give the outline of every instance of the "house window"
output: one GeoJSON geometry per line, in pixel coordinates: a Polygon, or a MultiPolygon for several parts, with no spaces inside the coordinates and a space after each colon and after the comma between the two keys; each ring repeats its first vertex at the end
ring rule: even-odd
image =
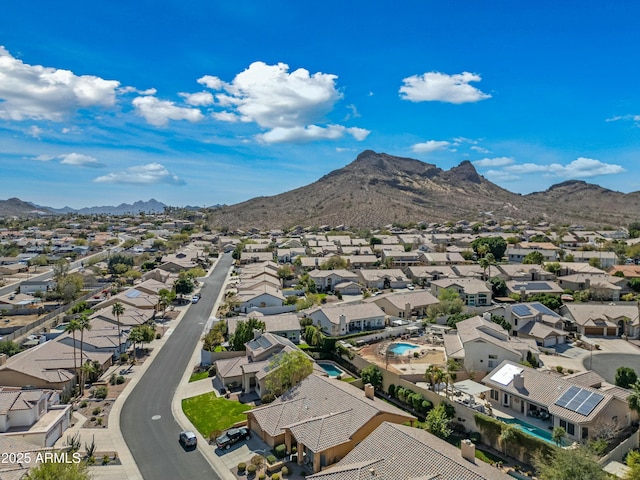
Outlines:
{"type": "Polygon", "coordinates": [[[559,422],[560,427],[564,428],[566,431],[567,427],[567,422],[564,420],[560,419],[559,422]]]}
{"type": "Polygon", "coordinates": [[[587,439],[589,434],[588,428],[586,427],[582,427],[582,433],[581,438],[583,439],[587,439]]]}
{"type": "Polygon", "coordinates": [[[516,317],[514,320],[514,325],[517,326],[518,324],[518,320],[516,317]]]}
{"type": "Polygon", "coordinates": [[[575,434],[575,425],[572,423],[567,422],[567,433],[572,436],[576,435],[575,434]]]}
{"type": "Polygon", "coordinates": [[[491,389],[490,396],[492,400],[498,401],[499,399],[499,392],[496,390],[491,389]]]}
{"type": "Polygon", "coordinates": [[[498,356],[496,355],[488,355],[488,358],[491,359],[498,359],[498,356]]]}

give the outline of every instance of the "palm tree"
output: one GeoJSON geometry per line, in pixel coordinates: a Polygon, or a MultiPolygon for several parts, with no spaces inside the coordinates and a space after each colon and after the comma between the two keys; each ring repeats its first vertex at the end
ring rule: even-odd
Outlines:
{"type": "Polygon", "coordinates": [[[67,325],[64,330],[67,333],[71,333],[73,340],[73,344],[74,352],[73,350],[74,364],[74,371],[77,377],[78,376],[77,357],[77,349],[75,337],[75,333],[80,330],[80,322],[76,319],[72,319],[67,325]]]}
{"type": "Polygon", "coordinates": [[[89,360],[87,360],[82,366],[81,370],[83,375],[83,379],[88,379],[91,383],[91,376],[96,372],[96,368],[94,364],[94,363],[89,360]]]}
{"type": "MultiPolygon", "coordinates": [[[[80,318],[78,319],[80,334],[80,341],[81,359],[82,363],[84,359],[83,352],[83,339],[85,330],[91,330],[92,327],[90,321],[89,317],[85,314],[81,314],[80,318]]],[[[81,368],[81,395],[84,391],[84,384],[82,372],[81,368]]]]}
{"type": "Polygon", "coordinates": [[[632,392],[627,399],[629,406],[629,408],[635,411],[640,415],[640,379],[633,384],[632,383],[631,388],[632,392]]]}
{"type": "Polygon", "coordinates": [[[566,435],[566,430],[562,427],[554,427],[552,433],[552,439],[556,444],[557,446],[561,446],[563,440],[566,435]]]}
{"type": "Polygon", "coordinates": [[[499,437],[503,447],[503,451],[504,455],[507,455],[506,450],[507,452],[507,445],[515,440],[516,434],[516,428],[513,426],[505,423],[502,427],[500,437],[499,437]]]}
{"type": "Polygon", "coordinates": [[[425,373],[425,378],[431,383],[434,388],[434,390],[437,394],[438,390],[437,390],[439,383],[444,379],[444,374],[443,370],[436,366],[430,365],[427,369],[425,373]]]}
{"type": "Polygon", "coordinates": [[[119,302],[115,302],[112,307],[112,314],[116,317],[118,332],[118,354],[122,353],[121,352],[121,332],[120,315],[124,314],[126,308],[119,302]]]}
{"type": "Polygon", "coordinates": [[[489,252],[485,255],[484,259],[486,259],[488,263],[488,275],[487,280],[491,280],[491,265],[495,264],[496,260],[494,255],[490,252],[489,252]]]}

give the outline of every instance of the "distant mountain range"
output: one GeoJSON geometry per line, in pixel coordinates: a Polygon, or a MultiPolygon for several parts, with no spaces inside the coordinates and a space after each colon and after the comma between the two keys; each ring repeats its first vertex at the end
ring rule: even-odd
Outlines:
{"type": "Polygon", "coordinates": [[[367,150],[358,155],[356,159],[345,167],[331,172],[312,184],[271,197],[258,197],[239,204],[221,207],[208,213],[212,227],[245,228],[285,228],[295,226],[341,225],[374,228],[394,223],[445,222],[466,219],[472,221],[489,218],[499,221],[510,220],[547,221],[558,224],[581,224],[587,226],[623,226],[640,219],[640,192],[624,194],[581,181],[572,180],[555,185],[545,191],[524,195],[513,193],[489,181],[477,173],[473,165],[468,160],[445,172],[436,166],[415,159],[399,157],[367,150]]]}
{"type": "MultiPolygon", "coordinates": [[[[295,226],[345,225],[351,227],[378,228],[392,223],[403,224],[425,222],[474,221],[491,218],[497,221],[513,220],[546,221],[556,224],[580,224],[588,227],[625,226],[634,221],[640,221],[640,191],[624,194],[582,181],[572,180],[554,185],[545,191],[522,195],[511,192],[480,176],[468,160],[447,171],[422,161],[366,150],[347,166],[331,172],[309,185],[269,197],[259,197],[234,205],[217,205],[209,208],[209,222],[213,228],[287,228],[295,226]]],[[[62,214],[66,213],[122,215],[140,213],[163,213],[166,205],[155,200],[120,205],[116,207],[93,207],[76,210],[71,208],[55,209],[32,204],[13,198],[0,203],[0,216],[32,216],[40,214],[62,214]]]]}
{"type": "Polygon", "coordinates": [[[72,213],[86,215],[96,214],[117,215],[137,214],[141,212],[148,213],[163,213],[167,205],[154,199],[147,201],[138,201],[131,204],[123,203],[117,206],[103,206],[87,207],[79,209],[75,209],[68,207],[58,209],[50,207],[37,205],[32,203],[23,201],[17,198],[11,198],[7,200],[0,200],[0,217],[28,217],[45,215],[66,214],[72,213]]]}

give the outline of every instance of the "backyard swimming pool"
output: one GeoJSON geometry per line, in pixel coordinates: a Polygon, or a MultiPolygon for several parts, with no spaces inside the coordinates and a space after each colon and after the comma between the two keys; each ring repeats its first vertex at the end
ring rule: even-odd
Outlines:
{"type": "Polygon", "coordinates": [[[403,355],[410,350],[420,348],[416,345],[407,343],[393,343],[388,347],[389,351],[395,354],[396,355],[403,355]]]}
{"type": "MultiPolygon", "coordinates": [[[[550,444],[556,445],[552,439],[552,435],[551,431],[547,431],[527,423],[515,418],[504,418],[498,417],[498,419],[505,423],[514,425],[517,428],[528,434],[540,439],[550,444]]],[[[563,444],[564,447],[564,441],[563,444]]]]}
{"type": "Polygon", "coordinates": [[[331,363],[318,363],[319,366],[331,377],[336,377],[340,375],[345,375],[345,372],[343,370],[331,363]]]}

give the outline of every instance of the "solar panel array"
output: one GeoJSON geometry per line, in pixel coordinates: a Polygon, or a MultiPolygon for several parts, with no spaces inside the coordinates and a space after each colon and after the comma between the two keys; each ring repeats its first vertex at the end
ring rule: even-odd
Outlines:
{"type": "Polygon", "coordinates": [[[514,305],[512,308],[512,312],[521,317],[530,316],[532,315],[532,313],[528,306],[529,305],[525,305],[519,304],[521,305],[514,305]]]}
{"type": "Polygon", "coordinates": [[[555,317],[559,317],[559,315],[544,305],[536,302],[531,304],[532,307],[537,310],[541,313],[548,315],[554,316],[555,317]]]}
{"type": "Polygon", "coordinates": [[[556,400],[555,405],[562,407],[585,416],[588,416],[603,399],[603,395],[576,386],[572,386],[556,400]]]}
{"type": "Polygon", "coordinates": [[[141,295],[141,292],[137,290],[133,289],[129,289],[125,294],[126,297],[129,298],[136,298],[141,295]]]}

